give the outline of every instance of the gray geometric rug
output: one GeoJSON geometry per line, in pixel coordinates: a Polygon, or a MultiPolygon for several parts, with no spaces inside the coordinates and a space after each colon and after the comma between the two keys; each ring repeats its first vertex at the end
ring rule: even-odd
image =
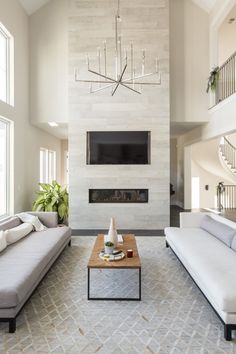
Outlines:
{"type": "MultiPolygon", "coordinates": [[[[67,247],[18,317],[16,334],[7,333],[8,328],[7,324],[0,324],[0,353],[18,354],[23,353],[56,353],[117,354],[121,353],[164,354],[222,354],[236,354],[236,339],[231,342],[226,342],[223,337],[223,326],[217,316],[170,249],[165,249],[165,240],[161,237],[138,237],[137,241],[142,264],[142,302],[114,301],[87,301],[87,264],[95,238],[91,237],[73,237],[71,248],[67,247]]],[[[137,296],[137,273],[133,272],[129,274],[120,272],[95,271],[91,276],[92,294],[98,296],[104,295],[115,296],[121,291],[120,295],[137,296]]]]}

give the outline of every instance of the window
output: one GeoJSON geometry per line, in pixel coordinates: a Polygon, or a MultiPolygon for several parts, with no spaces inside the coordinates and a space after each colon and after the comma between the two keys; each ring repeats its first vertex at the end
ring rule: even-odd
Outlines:
{"type": "Polygon", "coordinates": [[[0,118],[0,218],[9,215],[10,211],[10,122],[4,119],[0,118]]]}
{"type": "Polygon", "coordinates": [[[13,84],[14,50],[14,40],[12,36],[3,25],[0,21],[0,100],[12,105],[14,104],[13,99],[13,90],[14,92],[13,84]]]}
{"type": "Polygon", "coordinates": [[[41,148],[40,151],[40,182],[43,183],[50,183],[54,180],[56,180],[56,152],[54,151],[43,148],[41,148]]]}

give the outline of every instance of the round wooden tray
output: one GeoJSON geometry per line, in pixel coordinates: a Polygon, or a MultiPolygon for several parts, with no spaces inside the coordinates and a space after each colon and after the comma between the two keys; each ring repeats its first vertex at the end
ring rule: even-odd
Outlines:
{"type": "Polygon", "coordinates": [[[117,261],[121,260],[125,258],[125,254],[126,253],[122,252],[117,255],[108,255],[103,253],[105,252],[102,252],[99,254],[99,258],[105,261],[117,261]]]}

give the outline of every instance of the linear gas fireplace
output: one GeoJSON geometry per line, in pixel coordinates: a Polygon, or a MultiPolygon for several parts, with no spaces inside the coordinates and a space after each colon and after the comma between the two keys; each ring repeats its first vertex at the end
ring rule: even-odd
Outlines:
{"type": "Polygon", "coordinates": [[[148,189],[89,189],[89,203],[147,203],[148,201],[148,189]]]}

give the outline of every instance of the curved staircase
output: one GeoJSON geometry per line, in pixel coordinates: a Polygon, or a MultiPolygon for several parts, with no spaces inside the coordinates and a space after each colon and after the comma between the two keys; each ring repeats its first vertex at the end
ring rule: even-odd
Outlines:
{"type": "Polygon", "coordinates": [[[236,148],[225,136],[223,137],[222,138],[219,147],[219,152],[221,160],[226,168],[236,177],[236,148]]]}

